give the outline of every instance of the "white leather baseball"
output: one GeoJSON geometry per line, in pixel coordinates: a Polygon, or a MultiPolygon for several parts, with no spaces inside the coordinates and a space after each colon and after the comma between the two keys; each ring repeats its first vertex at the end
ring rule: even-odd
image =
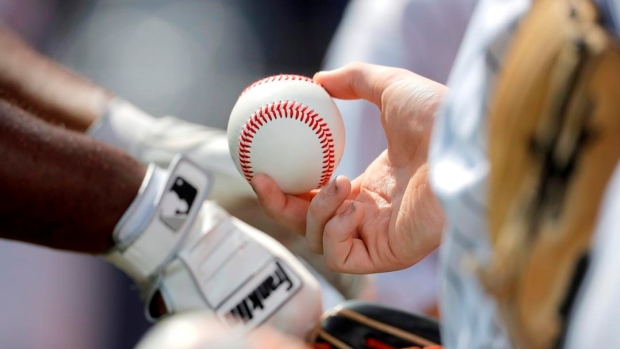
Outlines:
{"type": "Polygon", "coordinates": [[[273,178],[283,192],[290,194],[300,194],[325,185],[330,179],[341,158],[344,149],[345,139],[344,123],[336,105],[325,89],[308,77],[296,75],[277,75],[260,80],[252,84],[243,91],[232,110],[228,125],[228,139],[231,155],[238,170],[249,182],[256,173],[264,173],[273,178]]]}

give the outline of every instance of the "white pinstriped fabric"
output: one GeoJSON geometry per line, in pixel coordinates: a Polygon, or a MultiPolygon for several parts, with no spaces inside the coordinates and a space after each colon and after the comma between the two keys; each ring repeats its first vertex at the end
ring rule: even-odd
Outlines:
{"type": "Polygon", "coordinates": [[[518,19],[528,8],[528,0],[482,0],[474,13],[448,82],[452,89],[436,123],[430,150],[431,172],[431,182],[445,209],[448,221],[440,254],[441,262],[441,309],[444,321],[442,331],[445,347],[450,348],[509,348],[506,336],[498,325],[493,302],[484,293],[476,277],[473,260],[484,261],[488,258],[489,247],[487,238],[485,190],[488,172],[488,165],[486,153],[486,122],[485,117],[488,97],[500,66],[501,59],[518,19]]]}

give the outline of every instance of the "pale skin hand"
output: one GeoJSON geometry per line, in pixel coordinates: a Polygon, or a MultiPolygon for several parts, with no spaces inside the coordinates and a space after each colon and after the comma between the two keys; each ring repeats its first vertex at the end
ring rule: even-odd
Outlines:
{"type": "Polygon", "coordinates": [[[447,91],[447,87],[405,70],[358,63],[334,71],[317,73],[314,79],[325,87],[334,98],[345,99],[365,99],[377,105],[381,111],[381,120],[388,142],[388,149],[372,162],[362,175],[351,182],[345,177],[338,177],[321,190],[295,196],[284,194],[268,176],[260,174],[255,176],[251,184],[258,195],[262,206],[270,217],[305,236],[309,248],[316,253],[323,253],[328,267],[336,271],[351,273],[368,273],[398,270],[415,264],[439,245],[444,218],[440,207],[429,186],[427,157],[430,135],[436,111],[447,91]]]}

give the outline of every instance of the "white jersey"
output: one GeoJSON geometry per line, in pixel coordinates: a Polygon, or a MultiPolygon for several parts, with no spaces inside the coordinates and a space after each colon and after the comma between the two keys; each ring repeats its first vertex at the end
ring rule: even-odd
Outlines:
{"type": "MultiPolygon", "coordinates": [[[[511,347],[498,319],[493,300],[485,294],[476,276],[473,260],[488,262],[490,250],[486,220],[487,216],[486,190],[489,165],[487,157],[486,116],[489,94],[492,90],[503,56],[520,19],[531,5],[529,0],[482,0],[474,13],[448,83],[452,89],[436,122],[430,152],[431,182],[444,207],[448,221],[441,251],[441,307],[443,323],[442,334],[445,347],[449,349],[462,348],[504,348],[511,347]]],[[[615,269],[620,263],[620,235],[614,232],[620,224],[617,213],[620,208],[620,169],[615,175],[608,189],[602,215],[596,232],[591,264],[576,301],[569,325],[566,348],[616,347],[620,344],[620,335],[617,330],[620,320],[620,277],[615,269]]],[[[614,0],[601,7],[608,21],[613,21],[620,12],[620,1],[614,0]]]]}

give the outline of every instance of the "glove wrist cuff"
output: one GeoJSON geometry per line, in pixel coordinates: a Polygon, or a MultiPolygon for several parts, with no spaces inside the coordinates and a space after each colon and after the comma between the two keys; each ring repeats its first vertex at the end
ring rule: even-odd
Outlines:
{"type": "Polygon", "coordinates": [[[157,277],[163,268],[173,258],[191,229],[194,220],[208,192],[210,181],[209,176],[197,166],[185,158],[179,157],[171,164],[168,173],[154,166],[150,166],[140,190],[132,203],[115,228],[113,236],[116,246],[103,257],[124,271],[142,287],[157,277]]]}
{"type": "Polygon", "coordinates": [[[166,171],[153,164],[149,165],[141,186],[135,198],[114,228],[113,235],[116,250],[124,250],[134,241],[147,225],[151,216],[156,208],[158,198],[159,198],[168,178],[166,171]]]}

